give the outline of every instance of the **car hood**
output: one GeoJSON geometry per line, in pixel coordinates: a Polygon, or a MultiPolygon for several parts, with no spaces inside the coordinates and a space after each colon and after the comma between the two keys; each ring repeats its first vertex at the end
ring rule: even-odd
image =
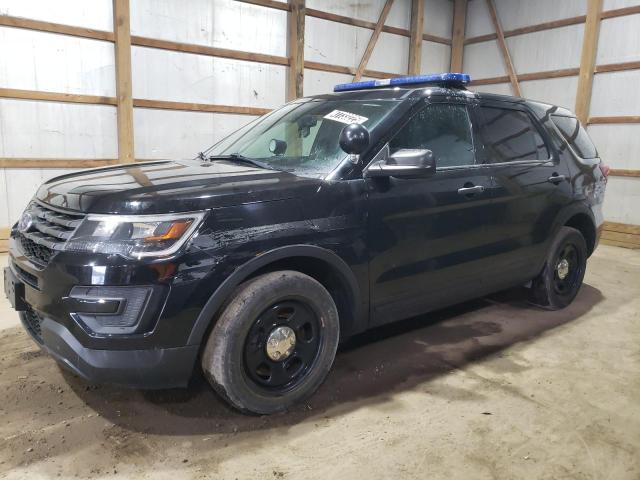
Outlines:
{"type": "Polygon", "coordinates": [[[312,194],[320,186],[321,180],[296,176],[290,173],[243,165],[224,160],[214,162],[174,161],[150,162],[87,170],[53,178],[41,186],[36,195],[37,199],[53,206],[90,213],[137,214],[153,214],[192,211],[249,203],[295,198],[312,194]]]}

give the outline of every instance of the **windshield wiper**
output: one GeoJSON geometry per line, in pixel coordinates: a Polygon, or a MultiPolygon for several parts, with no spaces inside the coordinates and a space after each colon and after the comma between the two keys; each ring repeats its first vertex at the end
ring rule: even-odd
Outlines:
{"type": "Polygon", "coordinates": [[[207,160],[211,161],[218,160],[226,160],[231,161],[237,163],[247,164],[253,166],[265,169],[276,170],[275,168],[266,163],[253,159],[249,158],[237,153],[234,153],[226,155],[215,155],[207,157],[207,160]]]}

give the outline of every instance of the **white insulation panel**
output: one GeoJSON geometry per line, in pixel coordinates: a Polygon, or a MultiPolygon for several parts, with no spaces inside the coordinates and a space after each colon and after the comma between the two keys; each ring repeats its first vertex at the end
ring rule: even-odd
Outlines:
{"type": "Polygon", "coordinates": [[[349,75],[305,69],[304,74],[304,92],[305,96],[319,95],[332,92],[335,85],[341,83],[347,83],[353,81],[353,76],[349,75]]]}
{"type": "MultiPolygon", "coordinates": [[[[604,162],[608,164],[611,168],[620,169],[640,169],[639,155],[640,149],[640,124],[597,124],[595,125],[589,125],[587,129],[590,136],[597,147],[599,153],[604,162]]],[[[640,188],[640,182],[637,187],[640,188]]]]}
{"type": "MultiPolygon", "coordinates": [[[[586,0],[495,0],[496,9],[502,25],[503,30],[507,31],[519,28],[582,15],[586,14],[586,0]]],[[[479,3],[486,7],[486,0],[480,0],[479,3]]]]}
{"type": "Polygon", "coordinates": [[[523,97],[530,99],[564,107],[574,111],[577,90],[578,76],[574,77],[568,77],[528,81],[520,82],[520,85],[523,97]]]}
{"type": "Polygon", "coordinates": [[[515,71],[520,74],[568,68],[579,67],[581,54],[584,25],[579,24],[566,27],[510,37],[506,40],[514,65],[515,71]]]}
{"type": "MultiPolygon", "coordinates": [[[[358,1],[354,2],[341,0],[307,0],[306,4],[307,8],[318,10],[376,23],[387,0],[374,0],[358,1]]],[[[395,1],[390,11],[385,24],[391,26],[408,29],[410,21],[411,2],[406,0],[395,1]]]]}
{"type": "Polygon", "coordinates": [[[28,90],[35,90],[108,96],[115,96],[115,80],[114,45],[108,42],[0,26],[0,87],[28,90]]]}
{"type": "Polygon", "coordinates": [[[450,63],[451,48],[450,46],[428,41],[423,41],[422,48],[421,73],[440,73],[449,71],[450,63]]]}
{"type": "Polygon", "coordinates": [[[268,54],[286,56],[287,12],[258,6],[232,0],[191,0],[187,1],[175,0],[133,0],[131,7],[131,30],[133,35],[137,35],[174,41],[268,54]]]}
{"type": "Polygon", "coordinates": [[[0,15],[7,15],[69,25],[109,31],[113,31],[112,0],[0,0],[0,15]]]}
{"type": "Polygon", "coordinates": [[[640,18],[640,14],[606,19],[601,22],[597,55],[597,64],[604,64],[636,61],[640,60],[640,18]],[[633,32],[636,34],[621,34],[621,32],[633,32]]]}
{"type": "Polygon", "coordinates": [[[82,158],[117,158],[116,109],[112,106],[106,106],[4,99],[0,99],[0,157],[82,158]]]}
{"type": "Polygon", "coordinates": [[[609,177],[606,193],[604,208],[605,219],[609,221],[629,224],[640,225],[640,194],[640,179],[629,177],[609,177]]]}
{"type": "MultiPolygon", "coordinates": [[[[590,116],[638,115],[640,114],[640,91],[637,87],[640,82],[640,70],[627,71],[596,74],[594,78],[590,112],[590,116]]],[[[640,168],[640,155],[636,154],[639,160],[638,168],[640,168]]]]}
{"type": "Polygon", "coordinates": [[[640,4],[638,0],[604,0],[603,5],[603,10],[609,10],[627,7],[636,6],[640,4]]]}
{"type": "Polygon", "coordinates": [[[463,70],[470,75],[472,79],[477,79],[494,77],[506,75],[506,72],[501,54],[496,41],[485,42],[467,45],[464,49],[463,62],[463,70]]]}
{"type": "Polygon", "coordinates": [[[255,118],[247,115],[221,114],[202,112],[192,112],[161,110],[137,108],[134,112],[134,137],[135,156],[139,159],[175,159],[194,158],[198,152],[207,148],[255,118]]]}
{"type": "Polygon", "coordinates": [[[156,99],[183,102],[205,103],[273,108],[285,102],[286,67],[207,56],[140,47],[132,47],[133,98],[156,99]]]}
{"type": "MultiPolygon", "coordinates": [[[[424,6],[424,32],[434,35],[446,38],[452,38],[453,8],[453,2],[450,0],[427,0],[424,6]]],[[[410,5],[411,1],[401,2],[410,5]]]]}

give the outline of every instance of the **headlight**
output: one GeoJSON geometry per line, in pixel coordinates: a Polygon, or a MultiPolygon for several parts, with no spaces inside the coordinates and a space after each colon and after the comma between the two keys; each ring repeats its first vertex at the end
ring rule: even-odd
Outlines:
{"type": "Polygon", "coordinates": [[[195,213],[160,215],[95,215],[89,214],[83,221],[66,244],[64,250],[116,254],[131,258],[154,257],[160,257],[172,255],[189,239],[196,229],[204,216],[204,211],[195,213]]]}

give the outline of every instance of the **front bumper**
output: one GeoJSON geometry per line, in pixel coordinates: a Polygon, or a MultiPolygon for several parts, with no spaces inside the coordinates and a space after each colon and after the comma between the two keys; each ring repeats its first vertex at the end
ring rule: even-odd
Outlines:
{"type": "Polygon", "coordinates": [[[40,337],[34,337],[30,323],[26,319],[26,314],[22,311],[20,315],[26,329],[40,346],[65,368],[91,382],[114,384],[134,388],[151,389],[181,387],[185,387],[190,379],[198,352],[198,345],[181,347],[138,350],[98,350],[84,347],[64,326],[49,318],[43,318],[40,323],[40,337]]]}

